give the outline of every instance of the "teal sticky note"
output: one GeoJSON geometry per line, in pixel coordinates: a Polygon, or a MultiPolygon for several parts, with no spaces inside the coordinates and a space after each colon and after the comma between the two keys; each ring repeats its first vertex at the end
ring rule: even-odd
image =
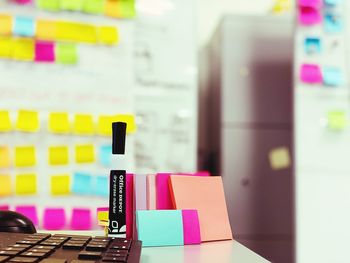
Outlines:
{"type": "Polygon", "coordinates": [[[343,29],[343,18],[341,15],[334,13],[328,13],[330,14],[326,14],[325,17],[324,21],[325,31],[329,33],[338,33],[342,31],[343,29]]]}
{"type": "Polygon", "coordinates": [[[137,210],[136,214],[138,237],[142,242],[143,247],[160,246],[180,246],[184,244],[182,214],[182,210],[137,210]]]}
{"type": "Polygon", "coordinates": [[[99,156],[100,162],[103,166],[110,167],[111,167],[112,161],[112,146],[110,145],[102,145],[100,148],[99,152],[99,156]]]}
{"type": "Polygon", "coordinates": [[[323,69],[323,78],[324,84],[328,86],[335,87],[339,86],[343,84],[343,75],[340,69],[333,67],[326,67],[324,68],[323,69]]]}
{"type": "Polygon", "coordinates": [[[109,196],[109,188],[108,177],[106,176],[97,176],[96,179],[96,184],[94,188],[95,190],[95,194],[98,196],[105,197],[109,196]]]}
{"type": "Polygon", "coordinates": [[[16,18],[15,16],[14,28],[13,33],[14,31],[14,35],[22,36],[27,37],[31,37],[35,35],[35,23],[33,18],[27,17],[17,16],[16,18]]]}
{"type": "Polygon", "coordinates": [[[86,173],[78,172],[76,174],[75,172],[73,176],[72,189],[72,193],[84,195],[94,194],[93,187],[93,178],[90,174],[86,173]]]}
{"type": "Polygon", "coordinates": [[[321,53],[321,42],[320,38],[314,37],[307,37],[305,40],[305,53],[310,54],[316,54],[321,53]]]}

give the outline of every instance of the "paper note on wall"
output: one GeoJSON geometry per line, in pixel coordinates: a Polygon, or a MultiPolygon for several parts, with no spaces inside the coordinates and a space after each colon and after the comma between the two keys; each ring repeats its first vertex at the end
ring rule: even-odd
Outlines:
{"type": "Polygon", "coordinates": [[[95,152],[94,145],[90,144],[85,144],[87,145],[76,145],[75,150],[75,158],[77,163],[91,163],[95,161],[95,152]]]}
{"type": "Polygon", "coordinates": [[[347,115],[345,111],[339,110],[335,110],[328,112],[328,128],[335,131],[340,131],[345,129],[347,125],[347,115]]]}
{"type": "Polygon", "coordinates": [[[316,37],[310,37],[305,39],[305,53],[308,54],[317,54],[321,53],[321,39],[316,37]]]}
{"type": "Polygon", "coordinates": [[[324,23],[325,31],[329,33],[338,33],[342,31],[344,26],[343,23],[343,19],[340,15],[335,13],[330,13],[332,14],[326,14],[324,23]]]}
{"type": "Polygon", "coordinates": [[[76,23],[70,22],[59,21],[56,25],[57,27],[57,34],[56,36],[57,40],[72,41],[78,42],[89,43],[93,44],[97,43],[97,30],[95,26],[87,24],[76,23]]]}
{"type": "Polygon", "coordinates": [[[72,212],[71,221],[71,229],[76,230],[90,230],[92,227],[92,218],[91,211],[90,209],[82,208],[74,208],[72,212]]]}
{"type": "Polygon", "coordinates": [[[91,114],[75,114],[74,118],[74,122],[73,129],[75,134],[82,135],[93,135],[94,133],[94,127],[93,118],[91,114]]]}
{"type": "Polygon", "coordinates": [[[51,177],[51,194],[54,195],[66,195],[70,194],[70,175],[54,175],[52,176],[51,177]]]}
{"type": "Polygon", "coordinates": [[[60,0],[60,7],[62,10],[75,11],[80,11],[82,9],[83,3],[86,1],[84,0],[60,0]]]}
{"type": "Polygon", "coordinates": [[[65,210],[62,208],[45,208],[44,212],[43,221],[43,225],[44,229],[49,230],[60,230],[66,227],[66,217],[65,210]]]}
{"type": "Polygon", "coordinates": [[[51,112],[49,116],[49,121],[48,128],[50,132],[59,133],[68,133],[70,132],[70,128],[69,117],[68,113],[64,112],[51,112]]]}
{"type": "Polygon", "coordinates": [[[93,179],[91,175],[90,174],[77,172],[73,176],[72,188],[72,192],[76,194],[87,195],[91,194],[94,192],[93,187],[93,179]]]}
{"type": "Polygon", "coordinates": [[[100,162],[103,166],[107,167],[111,167],[112,161],[112,146],[110,145],[104,145],[100,146],[99,156],[100,162]]]}
{"type": "Polygon", "coordinates": [[[24,39],[18,39],[14,40],[13,54],[13,58],[16,60],[25,61],[33,61],[34,59],[34,50],[35,52],[34,44],[34,40],[32,39],[28,39],[22,38],[24,39]]]}
{"type": "Polygon", "coordinates": [[[303,82],[311,84],[318,84],[322,83],[322,74],[321,69],[318,65],[312,64],[303,64],[300,69],[300,78],[303,82]]]}
{"type": "Polygon", "coordinates": [[[10,152],[9,147],[5,146],[0,146],[0,168],[6,168],[10,167],[10,152]]]}
{"type": "Polygon", "coordinates": [[[320,24],[322,21],[321,11],[319,9],[311,7],[301,7],[299,10],[299,14],[298,19],[300,24],[307,26],[315,25],[316,24],[320,24]]]}
{"type": "Polygon", "coordinates": [[[108,197],[109,195],[109,181],[107,176],[98,176],[94,179],[96,180],[95,190],[95,194],[98,196],[104,197],[108,197]]]}
{"type": "Polygon", "coordinates": [[[118,31],[116,27],[110,26],[100,26],[102,27],[98,27],[98,36],[99,42],[103,44],[112,45],[118,43],[119,39],[118,31]]]}
{"type": "Polygon", "coordinates": [[[7,196],[11,195],[13,190],[12,189],[11,176],[9,175],[0,174],[0,197],[3,196],[7,196]]]}
{"type": "Polygon", "coordinates": [[[33,37],[35,34],[35,23],[33,18],[27,17],[17,16],[16,18],[15,16],[14,27],[13,31],[14,30],[13,34],[16,35],[26,37],[33,37]]]}
{"type": "Polygon", "coordinates": [[[0,14],[0,35],[10,35],[12,34],[13,22],[13,17],[9,15],[0,14]]]}
{"type": "Polygon", "coordinates": [[[134,133],[136,131],[136,127],[135,116],[130,114],[125,114],[121,115],[121,114],[119,115],[115,115],[117,116],[113,117],[113,122],[123,122],[127,123],[127,133],[134,133]]]}
{"type": "Polygon", "coordinates": [[[269,154],[269,159],[271,168],[274,170],[286,169],[290,168],[291,164],[291,159],[289,149],[286,147],[281,147],[273,149],[272,149],[269,154]]]}
{"type": "Polygon", "coordinates": [[[16,125],[16,129],[20,131],[31,132],[35,132],[39,130],[40,126],[39,119],[39,115],[37,111],[23,110],[19,110],[16,125]]]}
{"type": "Polygon", "coordinates": [[[18,174],[16,177],[16,194],[19,195],[31,195],[36,194],[37,190],[37,178],[36,174],[18,174]]]}
{"type": "Polygon", "coordinates": [[[12,38],[8,37],[0,37],[0,58],[5,58],[9,59],[13,57],[13,42],[12,38]]]}
{"type": "Polygon", "coordinates": [[[67,165],[69,161],[69,153],[68,146],[50,146],[49,149],[49,164],[52,165],[67,165]]]}
{"type": "Polygon", "coordinates": [[[36,23],[36,36],[38,39],[45,40],[55,40],[56,38],[56,22],[54,21],[48,20],[38,19],[36,23]]]}
{"type": "Polygon", "coordinates": [[[83,6],[82,10],[87,13],[94,14],[102,14],[104,10],[105,2],[105,0],[85,0],[83,4],[83,6]]]}
{"type": "Polygon", "coordinates": [[[51,11],[59,11],[60,9],[60,0],[37,0],[36,2],[38,7],[42,9],[48,10],[51,11]]]}
{"type": "Polygon", "coordinates": [[[65,64],[76,64],[78,61],[78,54],[77,47],[75,44],[69,43],[58,43],[56,46],[56,60],[58,63],[65,64]]]}
{"type": "Polygon", "coordinates": [[[32,221],[32,223],[36,226],[40,225],[39,224],[39,221],[38,214],[36,206],[28,205],[19,205],[21,206],[16,206],[15,211],[25,216],[32,221]]]}
{"type": "Polygon", "coordinates": [[[10,116],[9,112],[5,110],[0,110],[0,132],[7,132],[12,130],[12,128],[10,116]]]}
{"type": "Polygon", "coordinates": [[[16,147],[15,148],[15,166],[18,167],[28,167],[35,166],[36,164],[36,151],[35,146],[18,146],[16,147]]]}
{"type": "Polygon", "coordinates": [[[54,44],[53,42],[43,41],[36,41],[35,44],[35,61],[38,62],[54,62],[55,60],[54,44]]]}
{"type": "Polygon", "coordinates": [[[344,83],[343,76],[343,75],[340,69],[333,67],[324,67],[323,70],[323,80],[325,85],[335,87],[340,86],[344,83]]]}

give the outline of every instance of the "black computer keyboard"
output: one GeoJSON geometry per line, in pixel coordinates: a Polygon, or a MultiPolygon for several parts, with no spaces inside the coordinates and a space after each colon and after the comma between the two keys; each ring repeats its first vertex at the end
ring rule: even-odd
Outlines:
{"type": "Polygon", "coordinates": [[[94,237],[79,235],[54,235],[38,233],[32,234],[26,234],[8,233],[0,232],[0,263],[5,262],[30,263],[34,262],[53,263],[79,263],[102,262],[106,263],[111,262],[118,262],[137,263],[140,261],[141,247],[141,241],[118,238],[98,237],[94,237]]]}

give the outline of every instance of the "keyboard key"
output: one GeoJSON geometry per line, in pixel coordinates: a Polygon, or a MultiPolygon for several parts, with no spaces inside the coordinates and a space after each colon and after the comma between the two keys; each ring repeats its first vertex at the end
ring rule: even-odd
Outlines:
{"type": "Polygon", "coordinates": [[[23,263],[35,263],[39,261],[39,258],[23,257],[17,257],[10,259],[9,263],[10,262],[14,262],[18,263],[16,262],[23,263]]]}
{"type": "Polygon", "coordinates": [[[129,246],[124,245],[112,244],[110,247],[110,249],[125,250],[129,250],[129,246]]]}
{"type": "Polygon", "coordinates": [[[34,249],[29,249],[28,252],[39,252],[43,253],[44,252],[48,254],[52,252],[54,250],[48,250],[40,249],[36,249],[32,248],[34,249]]]}
{"type": "Polygon", "coordinates": [[[21,240],[16,242],[17,244],[21,244],[34,245],[35,245],[39,243],[39,241],[37,240],[21,240]]]}
{"type": "Polygon", "coordinates": [[[19,244],[15,244],[10,247],[19,248],[26,249],[30,247],[31,247],[31,245],[19,244]]]}
{"type": "Polygon", "coordinates": [[[63,249],[67,249],[78,250],[84,249],[83,248],[85,244],[79,243],[70,243],[68,242],[63,245],[63,249]]]}
{"type": "Polygon", "coordinates": [[[32,248],[32,249],[43,250],[49,250],[51,251],[55,249],[55,247],[53,246],[49,246],[37,245],[33,247],[32,248]]]}
{"type": "Polygon", "coordinates": [[[126,257],[105,257],[101,260],[104,262],[125,262],[127,261],[126,257]]]}
{"type": "Polygon", "coordinates": [[[10,251],[16,251],[21,252],[25,250],[25,248],[15,247],[8,247],[3,250],[10,251]]]}
{"type": "Polygon", "coordinates": [[[35,233],[30,236],[45,238],[48,238],[52,235],[51,234],[39,233],[35,233]]]}
{"type": "Polygon", "coordinates": [[[0,263],[6,262],[9,258],[10,257],[4,256],[0,256],[0,263]]]}
{"type": "Polygon", "coordinates": [[[102,257],[102,253],[101,252],[93,251],[83,251],[79,253],[78,258],[79,259],[100,259],[102,257]]]}
{"type": "Polygon", "coordinates": [[[86,250],[89,251],[102,251],[106,250],[107,244],[103,245],[99,245],[95,244],[97,245],[92,244],[91,246],[89,243],[86,247],[86,250]]]}
{"type": "Polygon", "coordinates": [[[42,263],[67,263],[67,260],[66,259],[62,259],[48,258],[50,259],[45,259],[39,262],[42,263]]]}
{"type": "Polygon", "coordinates": [[[105,252],[104,257],[125,257],[126,259],[127,255],[128,254],[122,253],[106,253],[105,252]]]}
{"type": "Polygon", "coordinates": [[[110,249],[108,249],[106,253],[110,253],[121,254],[127,255],[128,253],[128,251],[126,250],[110,249]]]}
{"type": "Polygon", "coordinates": [[[42,258],[48,255],[49,253],[45,251],[37,252],[28,251],[23,253],[19,256],[28,257],[35,257],[42,258]]]}
{"type": "Polygon", "coordinates": [[[4,250],[0,250],[0,256],[14,256],[18,255],[21,251],[17,251],[11,250],[10,251],[4,250]]]}

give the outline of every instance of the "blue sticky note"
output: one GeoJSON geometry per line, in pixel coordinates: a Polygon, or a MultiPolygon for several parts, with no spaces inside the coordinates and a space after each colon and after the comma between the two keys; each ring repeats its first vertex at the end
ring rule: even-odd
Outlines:
{"type": "Polygon", "coordinates": [[[72,188],[72,192],[76,194],[88,195],[94,193],[93,188],[93,178],[90,174],[86,173],[76,172],[78,173],[74,173],[73,177],[72,188]]]}
{"type": "Polygon", "coordinates": [[[27,37],[31,37],[35,35],[35,22],[33,18],[18,16],[15,18],[14,29],[14,34],[17,35],[27,37]]]}
{"type": "Polygon", "coordinates": [[[112,161],[112,146],[110,145],[102,145],[99,150],[99,156],[100,162],[103,166],[110,167],[111,167],[112,161]]]}
{"type": "Polygon", "coordinates": [[[323,68],[323,77],[324,83],[325,85],[334,87],[342,85],[344,80],[343,79],[343,75],[340,69],[332,67],[327,67],[323,68]]]}
{"type": "Polygon", "coordinates": [[[343,19],[340,15],[336,14],[326,14],[325,17],[324,26],[325,24],[325,31],[329,33],[338,33],[342,31],[343,29],[343,19]]]}
{"type": "Polygon", "coordinates": [[[137,210],[136,214],[138,237],[142,242],[143,247],[158,246],[180,246],[184,244],[182,214],[182,210],[137,210]]]}
{"type": "Polygon", "coordinates": [[[305,39],[305,53],[310,54],[322,53],[321,52],[321,42],[320,38],[313,37],[309,37],[305,39]]]}
{"type": "Polygon", "coordinates": [[[106,197],[109,196],[109,188],[108,177],[106,176],[98,176],[96,177],[95,194],[98,196],[106,197]]]}

